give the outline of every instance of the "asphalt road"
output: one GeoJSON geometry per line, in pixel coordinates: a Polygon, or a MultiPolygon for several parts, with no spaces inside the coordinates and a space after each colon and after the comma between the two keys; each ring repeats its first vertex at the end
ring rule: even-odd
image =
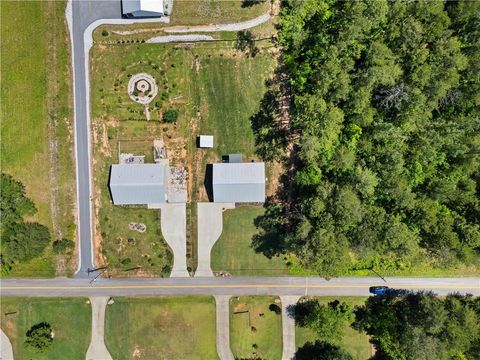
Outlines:
{"type": "MultiPolygon", "coordinates": [[[[376,285],[386,285],[380,278],[339,278],[328,281],[317,277],[233,277],[230,278],[147,278],[99,279],[92,283],[87,279],[78,278],[74,279],[67,278],[45,279],[2,279],[0,288],[2,296],[55,297],[102,296],[145,296],[168,295],[231,295],[235,296],[246,295],[290,295],[345,296],[367,296],[369,286],[376,285]]],[[[444,295],[455,292],[472,294],[480,297],[480,278],[386,278],[388,286],[393,288],[419,290],[429,290],[440,295],[444,295]]]]}
{"type": "Polygon", "coordinates": [[[77,276],[82,277],[87,276],[87,268],[94,269],[92,248],[91,207],[91,192],[89,159],[89,127],[87,114],[89,110],[85,80],[86,76],[85,70],[85,56],[89,56],[84,51],[84,31],[91,23],[99,19],[121,18],[121,0],[103,1],[93,1],[79,0],[72,3],[72,29],[73,51],[74,83],[75,134],[75,143],[77,175],[78,236],[80,245],[80,262],[77,276]]]}

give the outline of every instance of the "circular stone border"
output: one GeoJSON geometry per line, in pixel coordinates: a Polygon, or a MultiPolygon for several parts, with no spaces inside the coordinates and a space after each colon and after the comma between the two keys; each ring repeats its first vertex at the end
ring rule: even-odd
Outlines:
{"type": "Polygon", "coordinates": [[[131,99],[136,102],[144,105],[148,105],[156,96],[158,92],[158,87],[154,78],[150,75],[146,73],[139,73],[132,76],[129,81],[128,86],[128,94],[131,99]],[[139,91],[138,86],[139,82],[142,87],[148,84],[149,90],[144,96],[134,94],[135,91],[139,91]]]}

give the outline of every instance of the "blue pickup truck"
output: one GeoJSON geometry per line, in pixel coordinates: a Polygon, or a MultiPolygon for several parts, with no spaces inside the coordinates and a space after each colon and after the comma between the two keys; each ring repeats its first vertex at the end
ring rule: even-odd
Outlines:
{"type": "Polygon", "coordinates": [[[388,287],[389,286],[373,286],[369,288],[369,292],[374,295],[376,296],[380,296],[388,294],[393,290],[388,287]]]}

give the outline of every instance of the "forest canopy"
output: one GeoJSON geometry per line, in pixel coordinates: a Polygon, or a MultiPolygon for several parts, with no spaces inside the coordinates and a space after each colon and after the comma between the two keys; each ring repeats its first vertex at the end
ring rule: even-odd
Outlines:
{"type": "Polygon", "coordinates": [[[265,154],[275,154],[279,147],[292,164],[278,196],[267,202],[265,215],[256,221],[262,232],[253,242],[257,249],[266,253],[287,252],[295,254],[302,266],[326,277],[342,275],[351,269],[372,267],[393,272],[427,263],[433,267],[453,267],[459,264],[478,264],[480,251],[480,3],[471,1],[453,2],[291,0],[283,4],[279,22],[278,41],[282,49],[281,70],[286,76],[291,100],[291,119],[288,131],[275,130],[273,123],[256,124],[257,146],[265,154]],[[276,250],[271,249],[272,238],[279,238],[276,250]],[[289,155],[288,142],[293,143],[289,155]]]}

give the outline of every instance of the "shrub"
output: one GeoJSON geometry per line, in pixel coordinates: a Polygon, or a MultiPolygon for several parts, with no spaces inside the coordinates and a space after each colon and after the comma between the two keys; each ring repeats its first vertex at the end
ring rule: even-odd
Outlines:
{"type": "Polygon", "coordinates": [[[46,323],[47,322],[43,322],[32,326],[26,333],[26,337],[25,344],[38,352],[42,352],[49,348],[53,341],[52,330],[50,324],[46,323]]]}
{"type": "Polygon", "coordinates": [[[174,109],[168,109],[163,115],[163,121],[167,123],[174,123],[177,121],[179,113],[178,114],[178,110],[174,109]]]}
{"type": "Polygon", "coordinates": [[[269,309],[271,311],[276,313],[274,314],[280,315],[281,313],[281,309],[278,305],[274,304],[270,304],[269,309]]]}
{"type": "Polygon", "coordinates": [[[102,36],[106,37],[107,35],[108,37],[109,33],[105,28],[103,31],[102,29],[102,36]]]}
{"type": "Polygon", "coordinates": [[[54,241],[52,244],[53,251],[57,254],[61,254],[65,253],[74,248],[74,242],[70,240],[64,238],[54,241]]]}

